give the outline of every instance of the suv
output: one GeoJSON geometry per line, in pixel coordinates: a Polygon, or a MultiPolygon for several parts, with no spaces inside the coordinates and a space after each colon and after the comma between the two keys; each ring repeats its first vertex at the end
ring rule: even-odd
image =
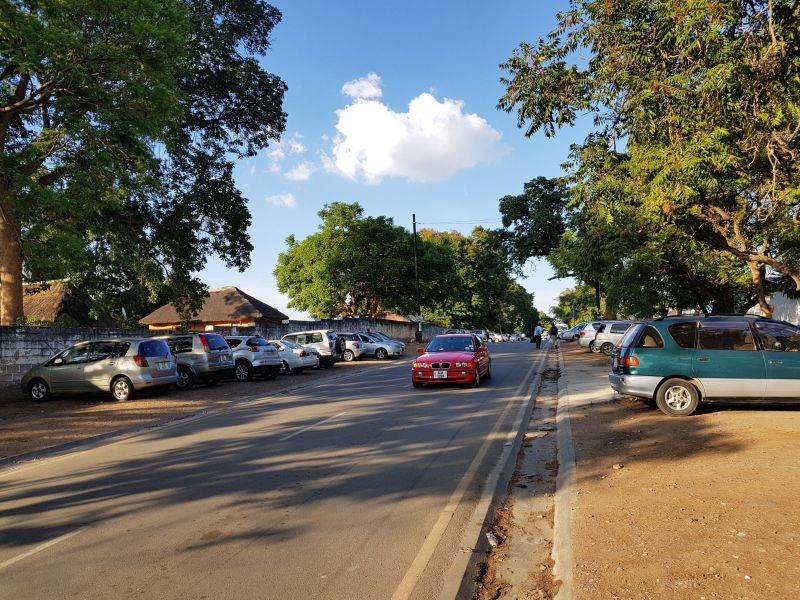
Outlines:
{"type": "Polygon", "coordinates": [[[154,337],[166,342],[177,362],[177,375],[176,388],[180,390],[188,390],[198,381],[211,385],[218,383],[220,379],[233,376],[234,367],[233,356],[230,346],[221,335],[214,333],[183,333],[154,337]]]}
{"type": "Polygon", "coordinates": [[[233,351],[234,367],[234,376],[237,381],[249,381],[256,372],[268,380],[274,379],[282,371],[283,363],[277,349],[260,336],[225,336],[227,341],[233,351]]]}
{"type": "Polygon", "coordinates": [[[598,321],[587,322],[583,329],[578,332],[578,339],[580,347],[594,351],[594,339],[600,327],[606,321],[596,320],[598,321]]]}
{"type": "Polygon", "coordinates": [[[800,385],[800,326],[752,315],[723,316],[714,314],[707,316],[682,315],[662,318],[632,325],[612,353],[612,365],[608,378],[614,391],[655,401],[660,410],[670,416],[684,416],[692,414],[702,402],[728,401],[769,402],[798,401],[800,385]]]}
{"type": "Polygon", "coordinates": [[[309,331],[295,332],[284,335],[281,339],[302,346],[306,346],[315,350],[319,356],[320,366],[329,367],[334,366],[336,362],[343,359],[343,355],[345,348],[344,340],[338,341],[335,330],[313,330],[309,331]]]}
{"type": "Polygon", "coordinates": [[[343,361],[350,362],[362,356],[366,351],[366,346],[360,339],[357,334],[349,333],[337,333],[337,338],[345,340],[345,349],[343,352],[343,361]]]}
{"type": "Polygon", "coordinates": [[[32,368],[22,377],[22,391],[34,400],[46,400],[51,394],[99,391],[110,392],[118,402],[127,400],[139,389],[168,387],[176,382],[176,365],[169,348],[163,341],[148,339],[133,339],[127,338],[81,342],[64,350],[42,364],[32,368]]]}
{"type": "Polygon", "coordinates": [[[633,323],[633,321],[622,321],[618,322],[602,323],[595,336],[593,343],[593,351],[600,352],[607,356],[611,355],[616,344],[621,340],[628,329],[633,323]]]}

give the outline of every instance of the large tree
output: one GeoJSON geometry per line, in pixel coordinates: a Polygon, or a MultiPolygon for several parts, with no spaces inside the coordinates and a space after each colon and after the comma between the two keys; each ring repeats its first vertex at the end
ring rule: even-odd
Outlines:
{"type": "Polygon", "coordinates": [[[268,49],[270,33],[281,13],[259,0],[134,0],[101,2],[34,0],[3,2],[0,32],[0,145],[4,154],[0,166],[0,323],[9,324],[22,315],[22,274],[34,280],[68,276],[112,303],[121,297],[140,306],[160,294],[189,309],[201,302],[203,287],[192,273],[201,269],[209,255],[216,252],[230,267],[245,268],[251,248],[246,231],[251,219],[246,203],[233,182],[231,157],[251,155],[281,134],[286,120],[281,105],[286,85],[259,66],[257,58],[268,49]]]}
{"type": "MultiPolygon", "coordinates": [[[[766,276],[780,276],[800,291],[800,86],[796,85],[800,74],[800,3],[788,0],[723,0],[718,2],[621,0],[576,0],[559,18],[559,24],[549,37],[535,45],[522,44],[504,67],[510,75],[502,80],[508,89],[499,107],[517,113],[519,125],[531,136],[540,129],[551,136],[563,125],[574,124],[579,114],[592,113],[597,128],[583,148],[591,147],[594,164],[598,146],[611,155],[622,155],[628,196],[618,200],[636,208],[648,228],[647,234],[672,230],[680,239],[696,242],[697,262],[734,260],[749,274],[749,287],[766,314],[772,311],[766,300],[766,276]],[[589,60],[573,62],[579,56],[589,60]]],[[[608,197],[596,191],[606,185],[605,177],[619,179],[622,173],[614,168],[599,178],[585,170],[580,148],[572,165],[577,180],[587,184],[574,186],[574,200],[594,212],[608,197]]]]}

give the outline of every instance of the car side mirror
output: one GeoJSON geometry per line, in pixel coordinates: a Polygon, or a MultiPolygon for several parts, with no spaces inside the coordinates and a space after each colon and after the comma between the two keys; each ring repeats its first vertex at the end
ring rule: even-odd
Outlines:
{"type": "Polygon", "coordinates": [[[773,349],[780,351],[784,350],[783,349],[783,345],[779,342],[777,342],[777,341],[773,343],[773,349]]]}
{"type": "Polygon", "coordinates": [[[61,357],[57,358],[53,361],[54,366],[55,365],[60,365],[64,363],[64,362],[63,358],[59,358],[61,357]]]}
{"type": "Polygon", "coordinates": [[[419,354],[423,354],[425,353],[425,349],[420,347],[421,348],[417,348],[417,353],[419,354]]]}

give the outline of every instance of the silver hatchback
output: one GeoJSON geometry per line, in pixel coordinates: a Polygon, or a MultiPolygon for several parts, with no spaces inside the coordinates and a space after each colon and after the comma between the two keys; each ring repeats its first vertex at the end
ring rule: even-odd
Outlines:
{"type": "Polygon", "coordinates": [[[34,400],[45,400],[52,394],[63,394],[89,392],[110,392],[118,402],[128,400],[134,392],[142,389],[168,387],[177,382],[176,362],[165,341],[150,339],[111,339],[83,342],[70,347],[27,372],[21,381],[22,391],[34,400]]]}

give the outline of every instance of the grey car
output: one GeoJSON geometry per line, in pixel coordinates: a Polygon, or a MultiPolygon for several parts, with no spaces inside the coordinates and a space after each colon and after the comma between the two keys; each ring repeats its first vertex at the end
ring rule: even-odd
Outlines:
{"type": "Polygon", "coordinates": [[[266,379],[274,379],[282,370],[283,362],[276,347],[269,344],[267,340],[259,336],[225,336],[227,341],[233,351],[234,367],[234,376],[237,381],[250,381],[255,373],[259,374],[266,379]]]}
{"type": "Polygon", "coordinates": [[[154,337],[166,342],[175,357],[177,364],[177,376],[176,387],[180,390],[190,389],[197,381],[209,384],[215,384],[224,378],[232,377],[234,372],[234,364],[232,351],[228,343],[221,335],[214,333],[182,333],[154,337]]]}
{"type": "Polygon", "coordinates": [[[81,342],[64,350],[26,373],[21,381],[22,391],[34,400],[43,400],[54,394],[93,392],[110,392],[118,402],[128,400],[135,392],[143,389],[166,388],[177,382],[176,362],[165,341],[150,339],[110,339],[81,342]]]}

